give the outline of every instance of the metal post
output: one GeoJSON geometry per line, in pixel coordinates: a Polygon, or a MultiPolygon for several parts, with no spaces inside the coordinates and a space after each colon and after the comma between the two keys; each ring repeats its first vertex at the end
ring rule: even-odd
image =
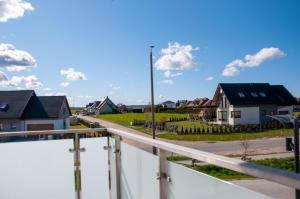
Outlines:
{"type": "MultiPolygon", "coordinates": [[[[152,138],[154,139],[156,138],[155,129],[156,131],[155,115],[154,98],[154,94],[153,77],[153,59],[152,50],[154,47],[155,46],[150,46],[150,72],[151,88],[151,105],[152,121],[152,138]]],[[[156,147],[153,147],[153,154],[157,154],[157,152],[156,147]]]]}
{"type": "Polygon", "coordinates": [[[168,179],[170,180],[167,176],[167,152],[165,150],[159,149],[159,177],[158,175],[160,182],[160,199],[167,199],[167,187],[168,179]]]}
{"type": "Polygon", "coordinates": [[[115,140],[115,149],[114,154],[115,152],[116,170],[116,187],[117,195],[117,199],[121,199],[122,198],[121,195],[121,139],[120,137],[116,137],[115,140]]]}
{"type": "MultiPolygon", "coordinates": [[[[299,119],[294,119],[294,160],[295,172],[298,173],[299,173],[299,119]]],[[[296,199],[300,199],[300,190],[296,189],[295,192],[295,197],[296,199]]]]}
{"type": "Polygon", "coordinates": [[[74,163],[75,169],[76,191],[76,199],[81,199],[81,179],[80,162],[80,143],[79,136],[76,132],[75,134],[74,147],[75,152],[74,153],[74,163]]]}

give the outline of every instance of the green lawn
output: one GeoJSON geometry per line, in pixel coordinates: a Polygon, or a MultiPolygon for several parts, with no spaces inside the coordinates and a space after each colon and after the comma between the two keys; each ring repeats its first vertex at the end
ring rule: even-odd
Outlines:
{"type": "MultiPolygon", "coordinates": [[[[178,135],[175,133],[157,132],[159,138],[170,139],[174,140],[197,141],[231,141],[245,139],[256,139],[260,138],[281,137],[291,136],[293,133],[291,129],[274,129],[270,130],[266,130],[262,132],[240,132],[234,133],[212,134],[196,134],[178,135]]],[[[142,126],[135,126],[131,127],[130,124],[133,120],[151,120],[151,113],[128,113],[126,114],[109,114],[97,115],[96,117],[110,121],[125,126],[130,127],[136,130],[146,133],[151,134],[151,128],[146,128],[142,126]]],[[[187,121],[171,122],[168,124],[176,124],[178,127],[179,132],[183,126],[184,129],[204,128],[209,128],[211,133],[211,127],[199,120],[197,121],[187,121]]],[[[188,114],[159,113],[155,113],[156,121],[169,121],[170,118],[184,118],[188,116],[188,114]]]]}
{"type": "Polygon", "coordinates": [[[244,132],[221,134],[194,134],[182,135],[178,135],[174,133],[167,133],[158,135],[159,138],[170,139],[175,140],[196,141],[230,141],[248,139],[248,140],[253,139],[263,138],[270,137],[284,137],[293,135],[293,133],[292,129],[275,129],[273,130],[266,130],[262,132],[244,132]]]}
{"type": "MultiPolygon", "coordinates": [[[[197,165],[193,167],[189,166],[187,167],[194,169],[198,171],[217,178],[225,180],[232,180],[249,179],[254,178],[254,177],[237,172],[227,169],[212,165],[207,165],[199,166],[197,165]]],[[[257,164],[261,164],[262,165],[280,169],[292,172],[294,171],[294,158],[273,158],[269,159],[259,160],[251,161],[257,164]]]]}
{"type": "Polygon", "coordinates": [[[88,127],[80,123],[76,124],[78,125],[70,125],[70,129],[81,129],[88,128],[88,127]]]}
{"type": "MultiPolygon", "coordinates": [[[[125,114],[109,114],[97,115],[96,117],[110,121],[126,126],[130,126],[130,121],[131,123],[134,119],[139,120],[146,120],[151,121],[151,113],[129,113],[125,114]]],[[[187,117],[187,114],[181,114],[163,113],[156,113],[155,116],[155,120],[157,121],[161,121],[163,120],[168,121],[170,118],[175,117],[181,118],[186,117],[187,117]]]]}

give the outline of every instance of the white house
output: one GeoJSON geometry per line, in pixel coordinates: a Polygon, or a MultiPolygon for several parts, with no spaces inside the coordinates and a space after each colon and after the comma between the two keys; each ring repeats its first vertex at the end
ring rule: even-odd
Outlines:
{"type": "Polygon", "coordinates": [[[176,103],[172,101],[166,101],[162,103],[161,104],[163,108],[176,108],[176,103]]]}
{"type": "Polygon", "coordinates": [[[108,96],[106,97],[100,102],[96,108],[95,113],[96,114],[103,114],[118,113],[118,108],[108,97],[108,96]]]}
{"type": "Polygon", "coordinates": [[[220,83],[217,88],[212,103],[217,106],[217,124],[233,125],[256,124],[261,124],[265,123],[271,119],[267,115],[289,115],[293,114],[293,110],[298,107],[299,107],[299,103],[283,85],[271,85],[267,83],[220,83]]]}
{"type": "Polygon", "coordinates": [[[37,96],[33,90],[19,90],[17,91],[0,91],[0,131],[23,131],[46,130],[51,130],[68,129],[70,125],[70,118],[71,112],[69,107],[68,102],[65,96],[37,96]]]}

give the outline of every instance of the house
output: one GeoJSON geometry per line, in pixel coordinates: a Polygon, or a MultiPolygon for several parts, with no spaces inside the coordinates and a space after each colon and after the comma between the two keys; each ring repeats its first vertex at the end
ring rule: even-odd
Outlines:
{"type": "Polygon", "coordinates": [[[166,101],[162,103],[161,102],[161,106],[164,108],[172,108],[170,109],[175,108],[176,108],[176,103],[171,101],[166,101]]]}
{"type": "Polygon", "coordinates": [[[292,115],[295,108],[299,107],[299,103],[286,88],[282,85],[271,85],[268,83],[220,83],[216,90],[213,99],[212,104],[217,106],[216,114],[217,112],[217,123],[220,124],[236,125],[253,124],[263,124],[269,121],[270,119],[269,115],[292,115]]]}
{"type": "Polygon", "coordinates": [[[178,100],[176,103],[176,107],[178,108],[182,108],[186,105],[188,101],[186,100],[178,100]]]}
{"type": "Polygon", "coordinates": [[[97,109],[97,108],[101,102],[102,101],[96,101],[90,104],[92,105],[89,106],[87,110],[87,114],[95,114],[95,113],[97,109]]]}
{"type": "Polygon", "coordinates": [[[95,110],[95,114],[103,114],[118,113],[118,107],[110,100],[108,96],[104,98],[98,105],[95,110]]]}
{"type": "Polygon", "coordinates": [[[188,102],[185,107],[190,108],[202,108],[204,104],[208,101],[209,101],[209,99],[205,97],[201,98],[197,98],[193,100],[188,102]]]}
{"type": "Polygon", "coordinates": [[[37,96],[33,90],[19,90],[17,91],[0,91],[0,131],[23,131],[46,130],[51,130],[68,129],[70,125],[70,118],[71,113],[66,96],[37,96]]]}

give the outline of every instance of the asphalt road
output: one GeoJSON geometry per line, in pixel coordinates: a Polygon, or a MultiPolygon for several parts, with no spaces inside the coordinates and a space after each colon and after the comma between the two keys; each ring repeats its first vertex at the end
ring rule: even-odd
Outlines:
{"type": "MultiPolygon", "coordinates": [[[[160,139],[168,142],[176,144],[201,150],[218,154],[227,155],[237,155],[243,153],[243,148],[241,145],[241,141],[222,141],[218,142],[196,141],[182,141],[174,140],[160,139]]],[[[248,150],[250,154],[264,154],[277,153],[281,153],[285,152],[285,138],[266,138],[264,139],[250,140],[248,142],[250,146],[248,150]]],[[[131,128],[126,127],[121,125],[98,118],[87,116],[80,116],[81,119],[91,122],[99,122],[103,126],[109,128],[113,128],[149,137],[151,137],[150,135],[140,132],[131,128]]]]}

